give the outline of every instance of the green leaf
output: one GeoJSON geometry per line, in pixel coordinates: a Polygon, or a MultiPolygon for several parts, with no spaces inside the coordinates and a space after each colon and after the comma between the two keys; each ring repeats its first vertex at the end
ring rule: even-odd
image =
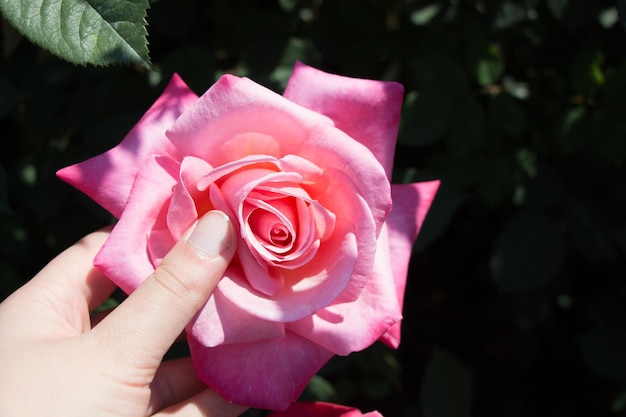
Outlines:
{"type": "Polygon", "coordinates": [[[486,141],[486,135],[484,134],[485,120],[484,108],[475,99],[471,97],[457,104],[455,108],[455,113],[451,121],[449,131],[445,138],[449,148],[452,152],[463,153],[467,153],[474,149],[483,147],[486,141]]]}
{"type": "Polygon", "coordinates": [[[194,91],[201,92],[206,91],[215,80],[213,77],[209,76],[216,67],[215,58],[211,51],[204,46],[193,44],[189,44],[182,47],[175,49],[173,53],[165,57],[160,60],[161,67],[154,73],[162,77],[162,81],[165,83],[169,82],[173,74],[176,73],[182,77],[187,85],[194,91]]]}
{"type": "Polygon", "coordinates": [[[608,29],[615,25],[615,24],[619,19],[619,13],[617,7],[610,7],[603,10],[598,14],[598,22],[606,29],[608,29]]]}
{"type": "Polygon", "coordinates": [[[624,112],[608,107],[603,107],[596,110],[591,120],[591,144],[594,150],[607,161],[620,167],[626,160],[626,143],[624,140],[626,133],[626,122],[624,119],[624,112]]]}
{"type": "Polygon", "coordinates": [[[611,405],[611,411],[615,413],[618,413],[623,411],[626,407],[626,392],[623,392],[617,396],[613,401],[611,405]]]}
{"type": "Polygon", "coordinates": [[[568,154],[578,150],[584,145],[586,136],[587,125],[586,121],[587,115],[587,109],[583,106],[578,106],[567,109],[558,127],[558,140],[561,150],[566,154],[568,154]]]}
{"type": "Polygon", "coordinates": [[[526,116],[524,110],[517,100],[507,94],[498,94],[489,98],[489,107],[490,117],[492,125],[502,132],[512,136],[520,136],[523,132],[526,122],[526,116]]]}
{"type": "Polygon", "coordinates": [[[626,26],[626,0],[618,0],[618,5],[619,13],[621,20],[622,24],[626,26]]]}
{"type": "Polygon", "coordinates": [[[556,19],[562,19],[569,4],[569,0],[547,0],[548,8],[552,14],[556,19]]]}
{"type": "Polygon", "coordinates": [[[99,306],[92,312],[94,314],[106,311],[113,309],[119,305],[120,303],[116,299],[112,298],[108,298],[99,306]]]}
{"type": "Polygon", "coordinates": [[[507,155],[492,155],[488,158],[483,159],[483,166],[480,172],[480,178],[475,183],[477,187],[478,195],[486,206],[493,207],[507,201],[513,196],[514,188],[516,184],[515,179],[518,169],[515,165],[516,161],[507,155]]]}
{"type": "Polygon", "coordinates": [[[8,214],[11,212],[8,201],[8,194],[6,180],[6,175],[3,167],[0,164],[0,214],[8,214]]]}
{"type": "Polygon", "coordinates": [[[497,44],[487,42],[483,40],[477,40],[471,43],[468,49],[466,58],[468,65],[474,76],[478,84],[482,86],[488,86],[497,82],[502,75],[504,70],[504,58],[500,49],[497,44]]]}
{"type": "Polygon", "coordinates": [[[536,168],[537,175],[526,184],[523,201],[524,204],[530,207],[549,207],[554,206],[562,201],[566,193],[566,188],[565,181],[560,172],[556,169],[549,165],[544,164],[536,168]]]}
{"type": "Polygon", "coordinates": [[[422,26],[427,24],[440,12],[442,8],[441,4],[434,3],[423,7],[413,12],[410,17],[412,23],[417,26],[422,26]]]}
{"type": "Polygon", "coordinates": [[[120,63],[136,64],[147,68],[151,67],[147,45],[146,14],[149,4],[147,0],[60,0],[54,1],[32,0],[0,0],[0,10],[6,19],[31,41],[58,56],[72,63],[83,65],[89,64],[105,66],[120,63]]]}
{"type": "Polygon", "coordinates": [[[591,371],[608,378],[619,380],[626,380],[626,361],[623,359],[626,351],[626,332],[622,329],[615,327],[603,326],[594,329],[586,333],[579,338],[578,343],[579,349],[586,365],[591,371]]]}
{"type": "MultiPolygon", "coordinates": [[[[472,187],[482,182],[488,168],[488,160],[490,159],[479,153],[468,153],[464,154],[454,153],[447,151],[443,151],[434,154],[423,168],[425,172],[432,172],[443,182],[437,194],[437,200],[442,193],[445,184],[459,189],[463,189],[467,187],[472,187]]],[[[420,176],[414,175],[406,175],[401,182],[415,182],[421,180],[420,176]]],[[[414,168],[409,168],[406,173],[417,172],[414,168]]],[[[429,210],[429,216],[433,214],[434,209],[429,210]]]]}
{"type": "Polygon", "coordinates": [[[300,61],[305,62],[309,65],[313,65],[321,60],[313,45],[306,41],[295,38],[290,38],[282,51],[282,55],[279,62],[273,70],[270,76],[273,82],[278,85],[280,90],[284,90],[291,75],[296,61],[300,61]]]}
{"type": "MultiPolygon", "coordinates": [[[[600,261],[607,261],[617,256],[617,245],[611,233],[619,230],[616,226],[610,222],[610,211],[602,205],[597,203],[593,198],[589,198],[570,201],[565,208],[563,214],[563,219],[567,228],[568,235],[574,247],[580,254],[588,259],[600,261]]],[[[619,233],[615,236],[619,237],[619,233]]]]}
{"type": "Polygon", "coordinates": [[[20,93],[6,80],[4,78],[0,78],[0,118],[4,117],[16,105],[20,98],[20,93]]]}
{"type": "Polygon", "coordinates": [[[418,94],[414,92],[408,94],[403,111],[398,142],[407,146],[417,147],[434,144],[440,139],[449,127],[453,114],[453,109],[450,97],[435,92],[428,91],[422,94],[418,94]]]}
{"type": "Polygon", "coordinates": [[[624,94],[626,90],[626,63],[623,63],[606,71],[606,81],[602,90],[602,95],[606,103],[622,105],[626,102],[626,98],[624,94]]]}
{"type": "Polygon", "coordinates": [[[591,1],[569,0],[547,0],[547,6],[552,15],[559,23],[573,31],[581,28],[585,25],[597,20],[600,12],[606,7],[604,3],[591,1]]]}
{"type": "Polygon", "coordinates": [[[452,354],[439,348],[435,348],[425,371],[420,394],[422,413],[424,417],[469,417],[471,413],[472,384],[469,369],[456,357],[452,354]]]}
{"type": "Polygon", "coordinates": [[[337,395],[337,391],[329,381],[319,375],[315,375],[310,381],[306,388],[304,395],[306,399],[317,401],[331,401],[336,400],[337,395]]]}
{"type": "Polygon", "coordinates": [[[519,166],[524,172],[528,177],[533,178],[537,175],[537,155],[531,149],[527,148],[521,148],[516,152],[515,156],[519,166]]]}
{"type": "Polygon", "coordinates": [[[505,29],[524,21],[527,17],[526,6],[513,1],[508,1],[506,0],[501,2],[498,10],[492,23],[495,29],[505,29]]]}
{"type": "Polygon", "coordinates": [[[469,90],[469,84],[464,69],[453,55],[440,53],[425,58],[419,61],[413,75],[421,93],[427,91],[450,97],[456,98],[465,96],[469,90]]]}
{"type": "Polygon", "coordinates": [[[467,200],[467,196],[456,189],[443,182],[439,190],[422,228],[414,247],[415,252],[425,248],[431,243],[441,237],[448,228],[456,213],[467,200]]]}
{"type": "Polygon", "coordinates": [[[601,53],[596,51],[585,51],[580,53],[573,63],[570,70],[570,76],[573,87],[576,92],[583,94],[591,94],[605,83],[605,77],[602,69],[603,57],[601,53]]]}
{"type": "Polygon", "coordinates": [[[518,214],[506,225],[497,238],[491,260],[491,268],[493,274],[503,291],[520,292],[536,289],[543,285],[560,269],[565,256],[565,247],[560,237],[556,224],[546,215],[529,211],[518,214]]]}

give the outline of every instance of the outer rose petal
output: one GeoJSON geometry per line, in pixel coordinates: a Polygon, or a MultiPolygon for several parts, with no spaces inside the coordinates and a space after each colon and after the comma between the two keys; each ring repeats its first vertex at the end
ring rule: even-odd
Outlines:
{"type": "Polygon", "coordinates": [[[148,234],[153,230],[158,231],[166,229],[165,220],[165,210],[178,174],[179,167],[177,163],[165,157],[149,158],[140,168],[127,205],[122,215],[105,243],[94,260],[94,264],[123,290],[128,294],[139,286],[154,270],[147,242],[148,234]]]}
{"type": "Polygon", "coordinates": [[[338,128],[369,148],[384,168],[388,178],[391,177],[395,147],[403,95],[403,86],[398,83],[353,78],[326,73],[297,61],[283,96],[300,105],[330,117],[338,128]]]}
{"type": "MultiPolygon", "coordinates": [[[[187,329],[200,344],[208,347],[212,347],[222,344],[226,344],[248,342],[263,339],[283,337],[285,333],[284,324],[261,319],[242,310],[223,296],[221,289],[217,288],[202,309],[196,316],[187,329]]],[[[232,266],[225,272],[225,277],[232,275],[232,266]]]]}
{"type": "Polygon", "coordinates": [[[394,324],[401,320],[401,312],[392,275],[392,265],[389,257],[387,231],[384,226],[379,238],[374,268],[371,277],[367,282],[360,295],[355,301],[343,303],[340,296],[333,305],[319,311],[314,315],[295,322],[286,324],[286,329],[312,341],[339,355],[347,355],[352,352],[363,350],[373,343],[394,324]]]}
{"type": "Polygon", "coordinates": [[[176,149],[164,133],[182,113],[199,97],[191,91],[179,76],[175,74],[166,88],[159,98],[150,108],[119,145],[104,153],[72,166],[60,170],[56,173],[61,179],[85,193],[117,218],[121,216],[124,207],[129,197],[133,183],[144,160],[151,155],[166,155],[176,159],[177,153],[176,149]]]}
{"type": "Polygon", "coordinates": [[[298,402],[292,404],[287,410],[280,412],[275,412],[268,415],[267,417],[384,417],[376,411],[363,414],[357,409],[340,405],[322,402],[298,402]]]}
{"type": "Polygon", "coordinates": [[[193,338],[189,337],[189,345],[198,376],[210,387],[231,402],[258,408],[277,410],[284,410],[299,396],[311,378],[334,354],[294,334],[287,332],[284,338],[267,339],[246,343],[224,345],[213,348],[204,347],[193,338]]]}
{"type": "MultiPolygon", "coordinates": [[[[402,309],[409,262],[413,245],[440,184],[439,180],[427,182],[408,184],[393,184],[392,189],[392,195],[394,206],[387,220],[389,228],[390,248],[390,255],[392,260],[393,274],[400,308],[402,309]]],[[[400,321],[388,330],[386,334],[381,337],[381,341],[393,348],[397,348],[400,342],[400,321]]]]}
{"type": "Polygon", "coordinates": [[[170,129],[167,134],[182,155],[200,157],[216,167],[240,159],[248,155],[265,154],[276,157],[292,153],[297,154],[298,145],[307,140],[310,129],[319,124],[332,125],[332,121],[324,116],[297,105],[266,88],[259,85],[248,79],[225,74],[187,110],[170,129]],[[254,133],[254,139],[264,136],[266,140],[249,140],[243,149],[239,145],[243,134],[254,133]],[[235,150],[242,154],[236,155],[231,154],[235,150]],[[272,138],[276,141],[270,145],[272,138]]]}

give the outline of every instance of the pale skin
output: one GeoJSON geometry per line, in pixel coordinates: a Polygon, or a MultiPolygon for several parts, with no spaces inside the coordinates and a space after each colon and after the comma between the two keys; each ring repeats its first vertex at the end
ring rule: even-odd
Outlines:
{"type": "Polygon", "coordinates": [[[197,378],[189,357],[163,362],[163,356],[213,291],[235,251],[232,226],[223,213],[214,212],[205,216],[176,244],[153,274],[118,307],[97,323],[89,313],[108,298],[115,288],[112,282],[92,266],[92,261],[108,235],[108,231],[99,231],[89,235],[54,259],[34,278],[0,304],[0,415],[4,417],[142,416],[211,417],[236,417],[245,411],[245,407],[229,403],[210,389],[197,378]]]}

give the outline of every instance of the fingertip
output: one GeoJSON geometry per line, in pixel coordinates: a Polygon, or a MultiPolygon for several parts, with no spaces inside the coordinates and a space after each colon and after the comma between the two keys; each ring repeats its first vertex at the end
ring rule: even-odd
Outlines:
{"type": "Polygon", "coordinates": [[[234,227],[231,220],[224,212],[217,210],[213,210],[206,213],[200,218],[196,222],[185,235],[184,240],[193,247],[209,257],[215,257],[219,256],[228,257],[233,255],[236,243],[234,227]]]}

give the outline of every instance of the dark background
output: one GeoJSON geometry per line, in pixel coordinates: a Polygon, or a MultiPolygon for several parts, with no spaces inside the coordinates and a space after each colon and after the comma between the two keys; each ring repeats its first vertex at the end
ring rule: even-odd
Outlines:
{"type": "Polygon", "coordinates": [[[367,411],[378,408],[386,417],[597,416],[626,415],[626,60],[626,38],[615,1],[599,0],[413,0],[309,0],[251,1],[153,0],[147,17],[153,72],[131,67],[74,67],[33,46],[2,22],[0,70],[0,299],[4,298],[64,248],[88,232],[112,222],[112,218],[83,195],[55,178],[55,170],[99,153],[117,144],[157,97],[175,70],[200,95],[225,71],[245,76],[281,92],[296,60],[342,75],[400,81],[407,90],[393,180],[399,183],[440,178],[443,184],[414,251],[406,295],[402,345],[397,352],[378,344],[361,353],[331,361],[311,383],[304,397],[350,404],[367,411]]]}

